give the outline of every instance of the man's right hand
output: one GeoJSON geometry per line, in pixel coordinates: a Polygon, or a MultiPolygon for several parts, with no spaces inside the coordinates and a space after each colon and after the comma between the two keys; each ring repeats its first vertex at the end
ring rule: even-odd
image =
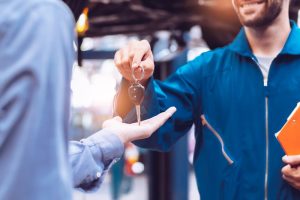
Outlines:
{"type": "Polygon", "coordinates": [[[141,77],[141,69],[138,67],[143,67],[144,69],[144,76],[142,80],[141,81],[142,83],[147,81],[152,75],[154,70],[154,63],[153,56],[150,45],[147,40],[144,40],[140,41],[135,41],[131,42],[127,45],[116,52],[114,60],[115,64],[122,75],[123,77],[129,81],[133,81],[132,73],[133,69],[136,77],[141,77]]]}

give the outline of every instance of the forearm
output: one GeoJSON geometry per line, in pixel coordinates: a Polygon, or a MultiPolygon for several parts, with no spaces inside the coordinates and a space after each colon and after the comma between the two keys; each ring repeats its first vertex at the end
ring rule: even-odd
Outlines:
{"type": "Polygon", "coordinates": [[[115,97],[114,108],[114,115],[117,115],[123,118],[128,114],[133,107],[134,106],[130,100],[129,96],[128,95],[128,89],[130,86],[130,82],[123,78],[122,79],[118,91],[115,97]]]}

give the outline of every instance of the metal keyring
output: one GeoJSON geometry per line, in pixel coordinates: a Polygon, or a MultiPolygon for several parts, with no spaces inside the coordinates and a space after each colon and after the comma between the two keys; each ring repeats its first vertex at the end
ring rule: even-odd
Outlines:
{"type": "Polygon", "coordinates": [[[141,68],[142,71],[140,79],[139,77],[138,79],[135,75],[135,71],[132,67],[132,77],[134,81],[134,82],[138,82],[142,80],[144,78],[145,72],[144,68],[141,64],[140,66],[137,66],[139,67],[135,69],[141,68]]]}

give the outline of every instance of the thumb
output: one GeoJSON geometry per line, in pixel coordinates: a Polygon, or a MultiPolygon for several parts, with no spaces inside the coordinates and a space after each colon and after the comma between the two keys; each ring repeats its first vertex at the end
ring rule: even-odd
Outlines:
{"type": "Polygon", "coordinates": [[[117,116],[112,119],[119,122],[122,122],[122,118],[119,116],[117,116]]]}
{"type": "Polygon", "coordinates": [[[289,156],[285,155],[282,159],[284,163],[285,162],[287,164],[289,164],[293,166],[298,165],[300,165],[300,155],[289,156]]]}
{"type": "Polygon", "coordinates": [[[118,116],[115,117],[111,119],[105,120],[102,125],[103,129],[104,128],[115,126],[113,125],[117,122],[122,122],[122,118],[118,116]]]}

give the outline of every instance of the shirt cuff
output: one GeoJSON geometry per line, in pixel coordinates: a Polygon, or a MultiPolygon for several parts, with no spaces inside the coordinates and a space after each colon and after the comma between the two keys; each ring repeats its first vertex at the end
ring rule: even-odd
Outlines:
{"type": "Polygon", "coordinates": [[[110,168],[110,166],[118,161],[123,154],[124,152],[124,145],[121,141],[118,136],[111,132],[107,130],[102,130],[98,132],[85,139],[83,141],[89,145],[95,145],[99,148],[102,153],[102,160],[106,169],[110,168]]]}

